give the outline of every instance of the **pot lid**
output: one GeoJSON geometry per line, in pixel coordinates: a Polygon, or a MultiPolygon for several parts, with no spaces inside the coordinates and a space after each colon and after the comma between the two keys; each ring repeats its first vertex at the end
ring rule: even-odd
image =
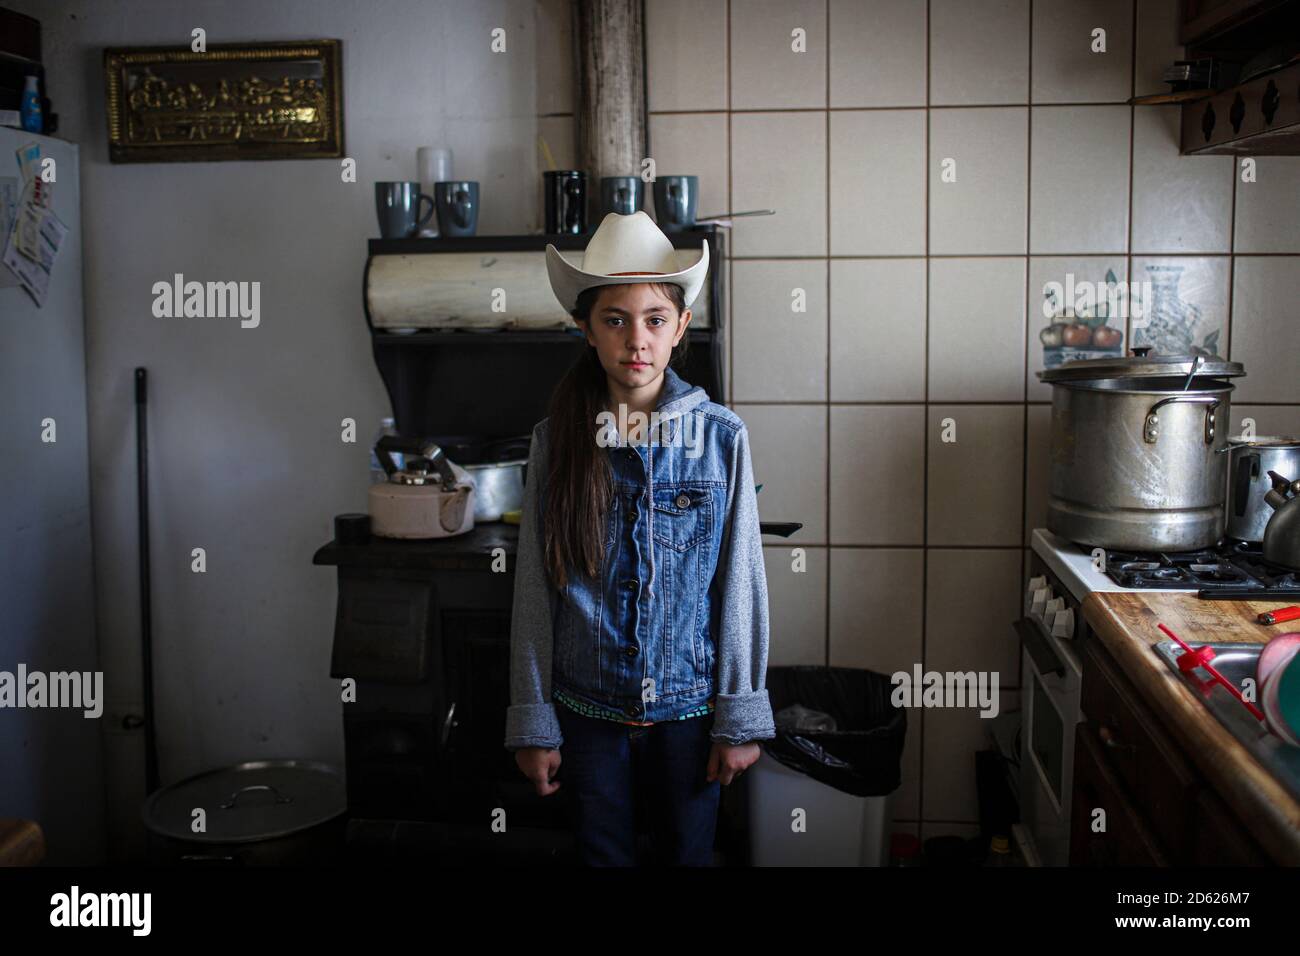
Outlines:
{"type": "Polygon", "coordinates": [[[1246,374],[1241,363],[1229,361],[1218,356],[1161,354],[1150,353],[1147,349],[1139,347],[1133,350],[1144,354],[1119,357],[1075,360],[1064,363],[1056,368],[1039,371],[1036,375],[1045,382],[1188,376],[1196,362],[1196,377],[1216,378],[1239,377],[1246,374]]]}
{"type": "Polygon", "coordinates": [[[426,458],[409,454],[405,460],[403,468],[393,472],[388,478],[388,483],[409,486],[422,486],[439,487],[445,491],[454,491],[459,484],[471,482],[469,476],[465,469],[449,460],[445,461],[448,469],[445,471],[426,458]]]}
{"type": "Polygon", "coordinates": [[[1300,438],[1292,436],[1257,436],[1249,438],[1242,435],[1228,437],[1228,444],[1234,446],[1261,448],[1295,448],[1300,449],[1300,438]]]}
{"type": "Polygon", "coordinates": [[[389,483],[408,485],[426,485],[441,484],[442,476],[436,472],[430,470],[430,463],[426,458],[415,456],[407,456],[403,468],[394,472],[389,478],[389,483]]]}
{"type": "Polygon", "coordinates": [[[346,811],[346,790],[342,774],[330,764],[299,760],[274,760],[249,762],[200,774],[154,792],[145,802],[141,813],[146,826],[155,833],[180,840],[209,843],[241,843],[272,839],[297,832],[338,817],[346,811]],[[204,809],[206,832],[194,832],[195,809],[204,809]]]}
{"type": "Polygon", "coordinates": [[[464,465],[465,470],[471,473],[496,469],[507,469],[511,467],[523,466],[527,464],[528,458],[520,458],[518,459],[506,460],[497,462],[493,462],[470,464],[464,465]]]}

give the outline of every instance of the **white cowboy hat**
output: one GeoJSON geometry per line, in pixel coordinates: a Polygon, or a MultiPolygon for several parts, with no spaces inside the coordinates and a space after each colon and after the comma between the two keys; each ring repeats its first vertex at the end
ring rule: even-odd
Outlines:
{"type": "Polygon", "coordinates": [[[700,293],[708,267],[709,253],[707,241],[703,242],[699,260],[687,269],[679,271],[674,248],[670,240],[643,210],[629,215],[608,212],[586,246],[581,270],[568,262],[553,245],[548,243],[545,248],[547,269],[553,292],[566,311],[571,312],[580,293],[593,286],[659,281],[677,284],[683,288],[685,306],[689,307],[700,293]],[[656,276],[653,281],[644,276],[656,276]]]}

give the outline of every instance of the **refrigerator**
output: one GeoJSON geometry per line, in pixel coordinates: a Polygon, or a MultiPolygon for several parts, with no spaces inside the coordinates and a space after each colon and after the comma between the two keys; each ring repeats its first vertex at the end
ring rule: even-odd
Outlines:
{"type": "Polygon", "coordinates": [[[0,672],[8,672],[15,700],[0,703],[0,817],[34,821],[45,834],[45,864],[96,864],[106,862],[103,732],[108,716],[107,675],[100,676],[100,716],[86,716],[88,707],[29,706],[32,674],[83,674],[83,686],[90,692],[100,667],[95,630],[87,425],[86,359],[82,277],[79,146],[75,143],[10,128],[0,128],[0,198],[6,185],[23,185],[17,150],[28,144],[39,143],[42,156],[54,159],[53,212],[67,228],[50,272],[44,305],[38,306],[2,263],[0,285],[0,672]],[[16,685],[21,665],[29,679],[26,688],[16,685]]]}

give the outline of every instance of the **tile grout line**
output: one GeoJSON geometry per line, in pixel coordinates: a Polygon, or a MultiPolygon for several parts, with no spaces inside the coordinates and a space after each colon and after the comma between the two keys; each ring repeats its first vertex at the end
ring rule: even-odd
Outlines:
{"type": "MultiPolygon", "coordinates": [[[[902,254],[858,255],[851,254],[831,255],[788,255],[770,254],[735,256],[730,258],[742,261],[819,261],[827,259],[833,260],[856,261],[921,259],[997,259],[1016,258],[1022,254],[1000,253],[937,253],[930,255],[902,254]]],[[[1131,253],[1135,256],[1174,258],[1201,258],[1226,257],[1232,253],[1226,252],[1181,252],[1136,250],[1131,253]]],[[[1123,251],[1065,251],[1037,253],[1037,258],[1092,258],[1127,254],[1123,251]]],[[[1298,254],[1291,252],[1242,252],[1243,256],[1293,258],[1298,254]]]]}
{"type": "MultiPolygon", "coordinates": [[[[834,544],[830,540],[807,542],[802,548],[840,548],[846,550],[871,551],[915,551],[926,550],[926,546],[917,542],[913,544],[878,544],[878,542],[853,542],[849,544],[839,541],[834,544]]],[[[1024,549],[1024,545],[932,545],[927,550],[936,551],[1015,551],[1024,549]]],[[[764,544],[762,548],[783,548],[783,545],[773,543],[764,544]]]]}
{"type": "MultiPolygon", "coordinates": [[[[1234,313],[1235,289],[1235,265],[1237,256],[1235,226],[1237,211],[1238,184],[1240,180],[1238,158],[1232,154],[1231,170],[1232,186],[1229,225],[1228,259],[1226,332],[1228,341],[1224,351],[1224,357],[1230,359],[1233,341],[1232,328],[1234,313]]],[[[1234,432],[1230,414],[1227,425],[1229,437],[1234,432]]]]}
{"type": "MultiPolygon", "coordinates": [[[[1034,248],[1032,241],[1034,234],[1034,0],[1030,0],[1030,27],[1026,70],[1028,87],[1027,104],[1024,110],[1024,303],[1021,308],[1024,318],[1023,347],[1024,361],[1021,365],[1021,516],[1021,574],[1017,583],[1017,593],[1024,585],[1024,541],[1028,535],[1030,504],[1030,329],[1030,304],[1032,300],[1030,286],[1030,255],[1034,248]]],[[[1017,655],[1017,681],[1022,657],[1017,655]]]]}
{"type": "MultiPolygon", "coordinates": [[[[732,95],[731,72],[732,65],[731,46],[731,0],[726,0],[724,29],[725,35],[725,63],[724,67],[726,99],[727,183],[727,211],[733,211],[734,157],[732,137],[732,95]]],[[[728,406],[734,408],[735,399],[734,370],[734,355],[736,334],[734,305],[735,297],[734,289],[735,281],[734,264],[736,260],[735,247],[736,234],[734,227],[728,238],[729,261],[727,266],[729,327],[726,334],[727,352],[725,358],[727,365],[727,394],[728,406]]]]}
{"type": "MultiPolygon", "coordinates": [[[[831,237],[831,167],[830,56],[830,0],[824,2],[826,55],[824,59],[825,71],[825,107],[824,115],[825,137],[824,173],[826,186],[824,190],[825,204],[825,288],[826,327],[825,404],[823,408],[823,422],[825,441],[824,479],[826,491],[824,506],[825,537],[828,543],[832,540],[831,505],[832,487],[831,466],[832,446],[831,423],[831,327],[830,317],[831,283],[829,256],[832,250],[831,237]]],[[[832,551],[828,545],[826,552],[826,570],[824,578],[824,660],[827,666],[831,666],[831,593],[832,551]]]]}
{"type": "MultiPolygon", "coordinates": [[[[1026,135],[1025,195],[1026,199],[1024,277],[1025,300],[1022,309],[1024,327],[1022,338],[1024,345],[1024,364],[1022,370],[1023,400],[1021,405],[1022,419],[1021,518],[1019,541],[1021,547],[1019,577],[1016,585],[1017,599],[1026,579],[1026,559],[1023,548],[1028,534],[1028,472],[1029,452],[1028,448],[1029,348],[1030,325],[1028,320],[1031,296],[1032,208],[1032,180],[1033,146],[1032,132],[1034,112],[1033,95],[1033,0],[1029,0],[1028,12],[1029,22],[1028,29],[1026,135]]],[[[1017,683],[1020,677],[1021,654],[1016,654],[1017,683]]]]}
{"type": "MultiPolygon", "coordinates": [[[[927,104],[908,105],[869,105],[810,107],[784,106],[775,108],[767,107],[736,108],[730,112],[743,113],[802,112],[814,113],[829,110],[833,112],[851,112],[855,111],[870,112],[911,111],[926,108],[927,104]]],[[[1047,108],[1064,109],[1086,106],[1100,106],[1131,105],[1124,101],[1102,101],[1072,101],[1033,103],[1026,102],[956,103],[934,104],[936,108],[951,109],[987,109],[1034,105],[1047,108]]],[[[718,113],[719,109],[654,110],[655,115],[688,115],[718,113]]],[[[572,112],[536,114],[547,118],[573,116],[572,112]]]]}
{"type": "MultiPolygon", "coordinates": [[[[928,403],[917,400],[842,400],[831,402],[800,400],[776,400],[744,399],[733,404],[740,406],[803,406],[820,407],[827,405],[838,407],[927,407],[928,403]]],[[[1012,399],[1010,400],[963,400],[935,401],[934,405],[969,406],[977,407],[984,406],[996,407],[1024,405],[1050,407],[1052,403],[1050,399],[1024,401],[1012,399]]],[[[1284,401],[1247,400],[1244,404],[1267,406],[1292,407],[1300,407],[1300,402],[1284,401]]]]}
{"type": "MultiPolygon", "coordinates": [[[[1025,540],[1027,536],[1028,510],[1028,428],[1029,336],[1031,327],[1029,322],[1032,238],[1032,168],[1033,154],[1032,131],[1035,105],[1033,91],[1033,0],[1028,1],[1027,49],[1026,141],[1025,196],[1026,202],[1023,267],[1024,297],[1021,310],[1023,348],[1021,420],[1022,429],[1021,506],[1021,519],[1018,538],[1018,554],[1019,570],[1012,607],[1016,607],[1026,578],[1026,563],[1025,540]]],[[[1018,648],[1015,655],[1016,689],[1020,687],[1022,655],[1018,648]]],[[[999,707],[1001,702],[1001,690],[999,690],[999,707]]]]}
{"type": "MultiPolygon", "coordinates": [[[[930,292],[931,244],[930,240],[932,161],[932,119],[931,96],[932,52],[932,2],[925,0],[925,31],[926,43],[925,66],[925,128],[924,159],[925,163],[924,224],[925,265],[924,298],[925,347],[923,369],[923,394],[925,402],[923,409],[922,475],[921,578],[920,608],[921,668],[925,666],[926,650],[928,578],[929,464],[930,395],[929,390],[931,296],[930,292]]],[[[917,719],[918,739],[917,813],[920,833],[924,833],[925,803],[925,753],[926,725],[925,714],[923,709],[917,719]]]]}
{"type": "Polygon", "coordinates": [[[1132,44],[1130,62],[1130,121],[1129,140],[1127,237],[1125,259],[1125,280],[1128,284],[1129,291],[1125,298],[1125,329],[1124,352],[1131,351],[1134,344],[1132,340],[1132,286],[1134,282],[1134,253],[1133,249],[1134,219],[1134,193],[1135,141],[1137,105],[1131,101],[1136,97],[1136,53],[1138,41],[1138,3],[1133,2],[1131,22],[1132,44]]]}

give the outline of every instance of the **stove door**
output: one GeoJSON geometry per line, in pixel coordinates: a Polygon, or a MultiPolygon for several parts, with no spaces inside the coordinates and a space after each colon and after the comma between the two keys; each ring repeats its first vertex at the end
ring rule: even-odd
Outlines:
{"type": "Polygon", "coordinates": [[[1060,651],[1056,639],[1045,636],[1034,619],[1024,618],[1016,626],[1022,637],[1022,704],[1023,720],[1020,786],[1022,822],[1031,833],[1042,862],[1049,866],[1067,866],[1069,855],[1070,797],[1073,780],[1073,758],[1075,726],[1081,718],[1080,707],[1081,680],[1078,672],[1060,651]]]}

